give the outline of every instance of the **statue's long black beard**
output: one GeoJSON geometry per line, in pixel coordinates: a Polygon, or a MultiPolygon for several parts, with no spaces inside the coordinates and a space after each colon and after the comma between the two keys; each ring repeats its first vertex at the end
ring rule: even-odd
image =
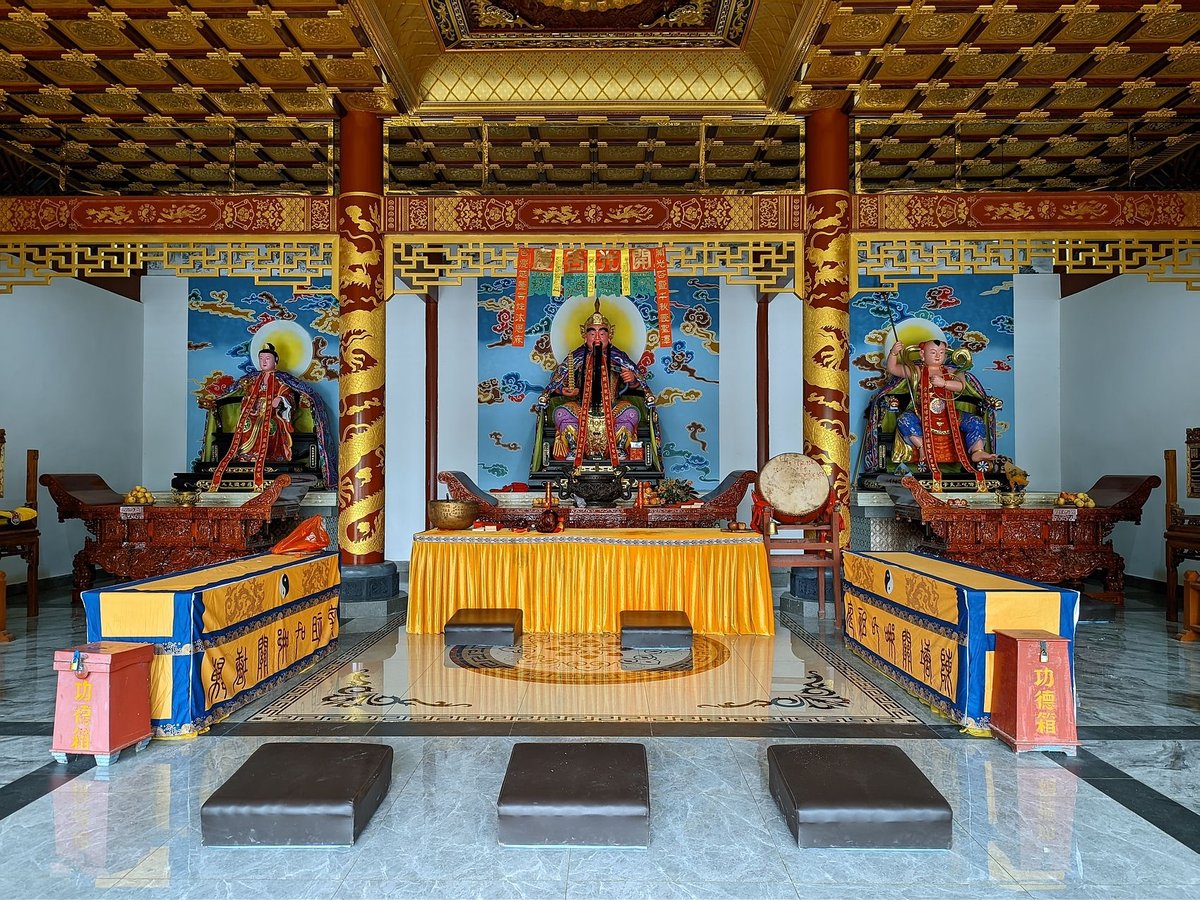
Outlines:
{"type": "Polygon", "coordinates": [[[590,412],[600,414],[603,410],[603,387],[604,369],[603,348],[601,344],[595,344],[592,348],[592,381],[590,399],[590,412]]]}

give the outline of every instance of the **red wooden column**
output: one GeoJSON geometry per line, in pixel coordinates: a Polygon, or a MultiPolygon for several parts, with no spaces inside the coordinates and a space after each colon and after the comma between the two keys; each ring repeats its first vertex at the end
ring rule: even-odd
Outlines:
{"type": "MultiPolygon", "coordinates": [[[[804,280],[801,293],[804,304],[803,337],[803,418],[804,452],[820,462],[831,475],[839,502],[848,504],[850,457],[849,386],[850,332],[849,315],[849,279],[851,211],[850,192],[849,117],[839,108],[816,110],[807,117],[805,134],[806,208],[804,280]]],[[[843,545],[849,539],[848,529],[841,530],[843,545]]]]}
{"type": "MultiPolygon", "coordinates": [[[[425,377],[425,410],[426,426],[425,461],[426,501],[437,499],[438,489],[437,475],[438,471],[438,412],[439,388],[438,376],[439,368],[438,319],[439,310],[437,287],[432,287],[423,298],[425,305],[425,340],[426,354],[425,377]]],[[[430,527],[427,504],[426,527],[430,527]]]]}
{"type": "Polygon", "coordinates": [[[337,262],[340,323],[338,542],[343,570],[342,600],[386,600],[396,594],[396,568],[384,560],[385,346],[385,308],[382,219],[383,161],[383,121],[373,113],[350,110],[340,118],[339,141],[338,250],[337,262]]]}
{"type": "Polygon", "coordinates": [[[756,394],[757,416],[757,467],[760,472],[769,458],[769,412],[770,402],[769,361],[769,303],[774,295],[764,292],[760,289],[757,295],[756,336],[756,394]]]}

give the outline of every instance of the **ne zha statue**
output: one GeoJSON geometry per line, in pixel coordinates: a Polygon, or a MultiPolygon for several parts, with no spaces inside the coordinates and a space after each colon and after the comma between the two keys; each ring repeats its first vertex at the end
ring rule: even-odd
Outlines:
{"type": "Polygon", "coordinates": [[[890,378],[868,403],[864,449],[863,480],[907,466],[939,483],[944,476],[969,478],[972,484],[981,485],[985,473],[996,465],[996,412],[1002,401],[989,395],[978,380],[966,371],[971,366],[971,355],[965,348],[951,352],[945,340],[931,339],[907,347],[898,339],[889,349],[883,367],[890,378]]]}

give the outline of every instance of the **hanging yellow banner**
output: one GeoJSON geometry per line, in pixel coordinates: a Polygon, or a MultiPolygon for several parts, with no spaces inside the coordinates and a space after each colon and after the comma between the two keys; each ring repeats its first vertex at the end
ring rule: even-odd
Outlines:
{"type": "Polygon", "coordinates": [[[622,295],[627,296],[631,293],[631,261],[629,248],[620,250],[620,261],[621,291],[622,295]]]}
{"type": "Polygon", "coordinates": [[[596,290],[597,251],[592,249],[588,249],[586,259],[587,271],[586,294],[589,296],[595,296],[596,290]]]}
{"type": "Polygon", "coordinates": [[[562,295],[562,288],[564,265],[564,257],[562,248],[556,248],[553,253],[552,276],[551,296],[557,297],[562,295]]]}

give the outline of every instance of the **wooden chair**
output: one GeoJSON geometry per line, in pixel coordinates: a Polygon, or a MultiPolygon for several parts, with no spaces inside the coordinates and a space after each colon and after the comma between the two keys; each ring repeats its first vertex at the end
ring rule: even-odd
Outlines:
{"type": "MultiPolygon", "coordinates": [[[[38,528],[38,520],[34,519],[30,524],[0,527],[0,558],[16,556],[25,560],[27,564],[26,599],[27,616],[32,617],[38,616],[38,577],[40,542],[40,532],[38,528]]],[[[38,450],[30,449],[27,453],[26,480],[26,496],[24,506],[37,510],[38,462],[38,450]]]]}
{"type": "Polygon", "coordinates": [[[831,570],[835,625],[842,627],[842,550],[840,544],[840,504],[832,501],[813,521],[794,525],[775,522],[773,506],[767,505],[762,510],[762,531],[769,567],[790,569],[796,567],[817,569],[818,616],[824,618],[826,597],[825,570],[831,570]],[[772,524],[778,533],[772,535],[772,524]],[[787,531],[797,536],[784,536],[787,531]],[[802,555],[794,551],[803,551],[802,555]]]}

